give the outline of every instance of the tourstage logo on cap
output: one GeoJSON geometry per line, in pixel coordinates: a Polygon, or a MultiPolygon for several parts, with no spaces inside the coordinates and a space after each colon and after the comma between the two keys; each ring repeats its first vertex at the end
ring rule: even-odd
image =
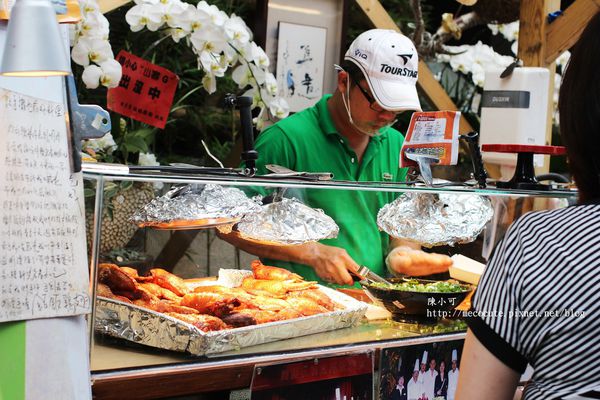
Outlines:
{"type": "Polygon", "coordinates": [[[382,72],[388,74],[402,76],[406,76],[412,78],[417,78],[418,72],[410,69],[409,68],[397,67],[391,66],[387,64],[381,64],[381,67],[380,72],[382,72]]]}
{"type": "Polygon", "coordinates": [[[407,62],[412,58],[413,54],[397,54],[397,56],[398,56],[403,60],[403,64],[406,65],[407,62]]]}
{"type": "MultiPolygon", "coordinates": [[[[409,68],[391,65],[384,63],[379,64],[381,67],[379,72],[393,75],[404,76],[412,78],[417,78],[418,72],[415,70],[409,68]]],[[[406,65],[413,57],[414,53],[410,53],[406,54],[396,54],[402,61],[403,65],[407,66],[406,65]]]]}

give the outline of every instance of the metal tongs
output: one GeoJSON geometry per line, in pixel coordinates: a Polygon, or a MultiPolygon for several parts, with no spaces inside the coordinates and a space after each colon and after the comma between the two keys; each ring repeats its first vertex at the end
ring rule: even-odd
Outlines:
{"type": "Polygon", "coordinates": [[[368,267],[364,266],[360,266],[356,272],[351,272],[351,275],[353,275],[361,281],[365,280],[371,283],[381,283],[392,286],[392,283],[371,271],[368,267]]]}
{"type": "Polygon", "coordinates": [[[272,173],[265,175],[265,177],[276,178],[303,178],[311,180],[320,181],[328,181],[333,179],[333,174],[330,172],[303,172],[295,171],[285,167],[279,165],[273,164],[266,164],[264,167],[272,173]]]}

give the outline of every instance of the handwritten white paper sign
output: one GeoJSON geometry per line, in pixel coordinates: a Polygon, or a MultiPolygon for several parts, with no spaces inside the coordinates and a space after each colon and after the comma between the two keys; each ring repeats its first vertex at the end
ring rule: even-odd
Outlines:
{"type": "Polygon", "coordinates": [[[0,88],[0,322],[7,321],[84,314],[90,312],[91,303],[88,291],[89,279],[86,254],[83,197],[81,177],[71,177],[64,104],[38,99],[0,88]]]}

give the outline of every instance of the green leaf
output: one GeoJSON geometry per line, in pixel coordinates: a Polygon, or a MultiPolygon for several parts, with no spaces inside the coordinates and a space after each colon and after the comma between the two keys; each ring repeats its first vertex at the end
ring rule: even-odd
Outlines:
{"type": "Polygon", "coordinates": [[[130,133],[132,136],[142,138],[145,142],[150,143],[153,141],[155,132],[156,130],[155,128],[151,128],[147,127],[149,128],[142,128],[130,133]]]}
{"type": "Polygon", "coordinates": [[[84,197],[94,197],[95,195],[95,190],[88,188],[84,188],[84,197]]]}
{"type": "Polygon", "coordinates": [[[145,153],[148,152],[148,146],[144,139],[138,136],[128,135],[124,144],[125,148],[130,152],[141,152],[145,153]]]}
{"type": "Polygon", "coordinates": [[[119,186],[121,190],[127,190],[133,186],[133,181],[121,181],[119,186]]]}
{"type": "Polygon", "coordinates": [[[119,192],[119,188],[117,187],[114,188],[106,189],[104,195],[107,200],[111,199],[113,197],[119,192]]]}

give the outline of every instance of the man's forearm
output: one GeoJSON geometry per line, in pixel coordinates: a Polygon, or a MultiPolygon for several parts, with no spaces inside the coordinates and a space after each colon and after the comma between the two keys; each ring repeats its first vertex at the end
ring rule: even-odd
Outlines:
{"type": "Polygon", "coordinates": [[[242,238],[235,234],[230,234],[218,233],[219,237],[236,247],[246,252],[262,258],[269,258],[302,264],[311,265],[314,258],[318,250],[319,243],[307,243],[299,245],[284,246],[261,244],[249,241],[242,238]]]}

